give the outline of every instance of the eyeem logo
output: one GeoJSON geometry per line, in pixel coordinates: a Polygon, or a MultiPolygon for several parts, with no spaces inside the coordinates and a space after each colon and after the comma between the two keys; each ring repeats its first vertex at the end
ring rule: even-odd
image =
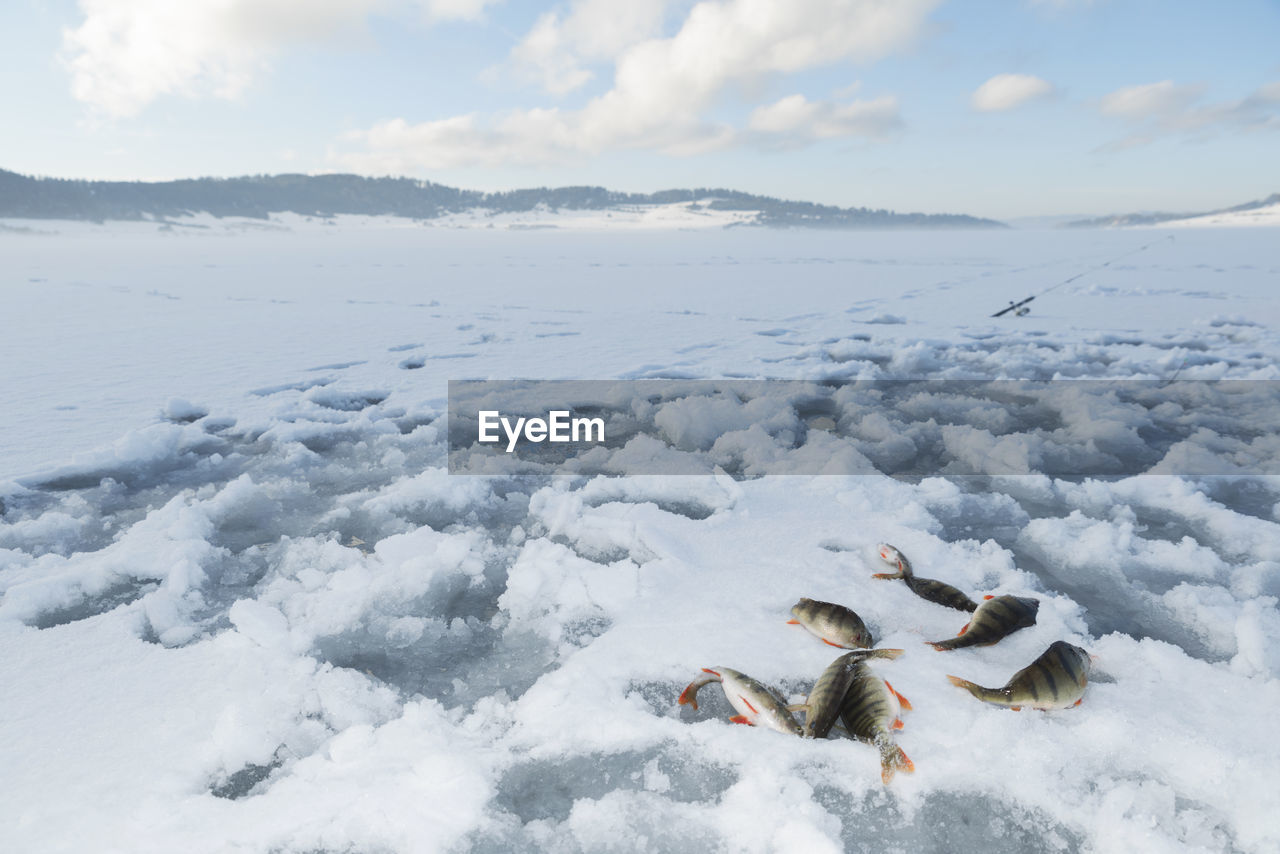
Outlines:
{"type": "Polygon", "coordinates": [[[569,410],[551,410],[546,419],[517,417],[513,425],[510,418],[502,416],[498,410],[479,410],[478,415],[478,443],[499,443],[501,439],[497,432],[500,426],[506,437],[506,452],[511,454],[521,439],[535,443],[546,441],[554,443],[604,442],[604,418],[571,418],[569,410]]]}

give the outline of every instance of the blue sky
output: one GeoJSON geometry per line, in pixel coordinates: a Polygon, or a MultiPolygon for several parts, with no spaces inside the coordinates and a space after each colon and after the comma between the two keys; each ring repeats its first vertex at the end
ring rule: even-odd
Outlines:
{"type": "Polygon", "coordinates": [[[340,171],[408,175],[475,189],[588,183],[637,192],[689,186],[717,186],[824,203],[1000,217],[1215,208],[1280,192],[1280,2],[1243,0],[1214,4],[1184,0],[842,0],[574,0],[562,3],[471,0],[8,0],[0,13],[0,99],[8,125],[0,140],[0,168],[51,176],[152,180],[199,175],[340,171]]]}

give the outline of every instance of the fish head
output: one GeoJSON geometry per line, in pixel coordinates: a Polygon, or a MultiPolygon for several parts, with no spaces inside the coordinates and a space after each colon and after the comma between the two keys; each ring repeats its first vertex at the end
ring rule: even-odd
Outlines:
{"type": "Polygon", "coordinates": [[[880,543],[876,548],[881,559],[891,564],[898,565],[902,559],[902,554],[893,546],[886,543],[880,543]]]}

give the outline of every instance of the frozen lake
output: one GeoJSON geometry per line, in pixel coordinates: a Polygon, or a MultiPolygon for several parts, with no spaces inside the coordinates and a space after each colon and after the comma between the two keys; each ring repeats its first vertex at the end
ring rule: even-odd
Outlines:
{"type": "Polygon", "coordinates": [[[801,851],[1274,851],[1280,844],[1280,750],[1272,736],[1280,695],[1280,478],[1266,476],[1081,478],[697,477],[467,477],[445,471],[446,382],[451,379],[769,378],[824,381],[918,378],[1280,380],[1280,257],[1272,229],[925,232],[614,232],[465,230],[346,221],[335,226],[290,220],[275,227],[158,232],[153,224],[12,223],[2,232],[5,362],[0,442],[0,736],[0,847],[26,851],[664,850],[801,851]],[[914,705],[896,739],[916,768],[883,785],[875,749],[840,735],[813,741],[729,723],[730,702],[711,684],[695,711],[675,700],[705,666],[741,669],[798,703],[837,651],[785,621],[800,596],[853,607],[883,646],[908,651],[875,667],[914,705]],[[995,645],[937,653],[922,642],[954,636],[968,618],[879,579],[878,542],[900,547],[921,574],[979,594],[1038,598],[1038,621],[995,645]],[[1094,654],[1092,679],[1080,708],[1016,713],[980,703],[946,681],[952,674],[997,688],[1058,639],[1094,654]],[[1057,285],[1020,318],[988,316],[1005,305],[1057,285]]]}

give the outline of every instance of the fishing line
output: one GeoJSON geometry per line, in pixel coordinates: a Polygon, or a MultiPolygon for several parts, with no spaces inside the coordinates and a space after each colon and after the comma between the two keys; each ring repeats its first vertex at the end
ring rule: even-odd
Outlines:
{"type": "Polygon", "coordinates": [[[1174,240],[1174,234],[1169,234],[1153,240],[1139,247],[1112,258],[1096,266],[1080,272],[1064,280],[1050,286],[1018,302],[1010,301],[1010,305],[990,316],[994,319],[1012,311],[1019,315],[1027,313],[1024,311],[1017,311],[1039,296],[1046,294],[1062,286],[1075,281],[1089,274],[1103,269],[1118,261],[1144,251],[1166,240],[1174,240]]]}

